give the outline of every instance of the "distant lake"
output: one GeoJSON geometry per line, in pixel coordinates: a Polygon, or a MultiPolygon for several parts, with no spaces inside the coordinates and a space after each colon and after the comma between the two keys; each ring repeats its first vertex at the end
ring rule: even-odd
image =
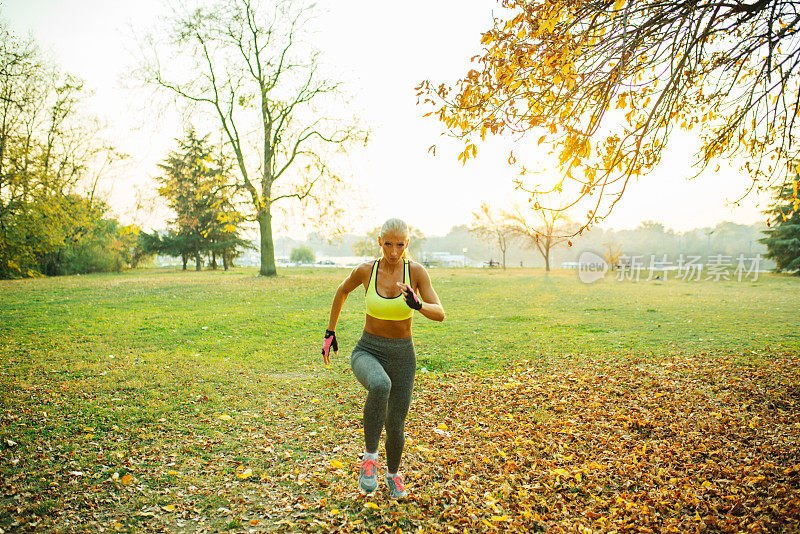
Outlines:
{"type": "MultiPolygon", "coordinates": [[[[354,267],[367,260],[362,256],[333,256],[317,255],[315,262],[330,261],[336,265],[314,265],[321,267],[354,267]]],[[[288,257],[280,257],[275,260],[279,263],[288,263],[288,257]]]]}
{"type": "Polygon", "coordinates": [[[328,260],[333,261],[338,266],[355,266],[367,260],[367,258],[360,256],[318,256],[316,261],[321,261],[328,260]]]}

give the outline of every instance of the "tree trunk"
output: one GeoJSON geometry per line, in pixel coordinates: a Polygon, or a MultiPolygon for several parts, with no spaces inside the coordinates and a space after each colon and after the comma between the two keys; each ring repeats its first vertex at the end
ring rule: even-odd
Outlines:
{"type": "Polygon", "coordinates": [[[213,271],[217,269],[216,252],[217,251],[212,251],[211,267],[213,271]]]}
{"type": "Polygon", "coordinates": [[[200,254],[198,252],[195,256],[196,266],[196,271],[201,271],[202,269],[202,259],[200,254]]]}
{"type": "Polygon", "coordinates": [[[506,268],[506,252],[505,247],[502,251],[502,267],[504,271],[506,268]]]}
{"type": "Polygon", "coordinates": [[[260,231],[260,251],[261,255],[260,268],[260,275],[265,276],[277,276],[274,255],[274,246],[271,222],[271,214],[267,209],[260,212],[257,217],[260,231]]]}
{"type": "Polygon", "coordinates": [[[549,273],[550,271],[550,262],[549,253],[550,251],[548,247],[545,251],[544,259],[545,259],[546,272],[549,273]]]}
{"type": "Polygon", "coordinates": [[[182,254],[182,270],[185,271],[187,270],[188,256],[184,254],[183,256],[182,254]]]}
{"type": "Polygon", "coordinates": [[[229,267],[228,257],[228,253],[223,251],[222,255],[222,259],[224,271],[228,271],[229,267]]]}

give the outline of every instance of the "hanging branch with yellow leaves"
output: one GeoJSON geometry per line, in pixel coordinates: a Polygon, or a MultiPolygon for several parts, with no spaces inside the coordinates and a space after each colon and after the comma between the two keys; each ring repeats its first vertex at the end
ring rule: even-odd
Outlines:
{"type": "MultiPolygon", "coordinates": [[[[552,190],[561,191],[567,181],[577,191],[565,205],[547,207],[561,211],[586,205],[585,217],[576,234],[605,218],[622,196],[631,177],[645,175],[659,163],[674,128],[698,132],[702,142],[696,154],[697,173],[724,159],[738,164],[753,179],[745,193],[795,181],[799,153],[793,138],[799,103],[800,5],[789,1],[673,1],[501,0],[501,6],[509,16],[495,19],[493,28],[482,35],[483,53],[473,58],[477,66],[452,87],[422,82],[417,91],[421,103],[435,108],[429,112],[466,143],[458,159],[465,163],[478,152],[478,143],[488,135],[513,134],[531,135],[557,155],[559,180],[552,190]]],[[[549,191],[526,187],[520,178],[517,187],[530,193],[533,201],[549,191]]],[[[517,163],[511,153],[509,164],[517,163]]]]}

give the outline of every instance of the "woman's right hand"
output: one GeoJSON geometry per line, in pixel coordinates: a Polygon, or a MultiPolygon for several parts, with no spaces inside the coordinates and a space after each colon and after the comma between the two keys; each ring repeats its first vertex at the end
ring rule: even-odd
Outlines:
{"type": "Polygon", "coordinates": [[[416,294],[411,286],[403,283],[397,282],[397,284],[400,288],[405,300],[406,304],[411,308],[415,310],[421,310],[422,306],[422,302],[416,294]]]}
{"type": "Polygon", "coordinates": [[[330,361],[329,354],[332,347],[335,354],[338,355],[338,343],[336,337],[335,332],[330,330],[326,330],[325,338],[324,339],[322,349],[322,353],[324,357],[324,361],[325,365],[330,365],[330,361]]]}

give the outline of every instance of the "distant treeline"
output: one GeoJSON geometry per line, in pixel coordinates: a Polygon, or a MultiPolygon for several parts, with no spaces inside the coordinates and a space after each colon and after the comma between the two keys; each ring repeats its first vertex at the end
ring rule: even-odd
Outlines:
{"type": "Polygon", "coordinates": [[[573,246],[577,253],[572,256],[577,262],[577,256],[584,250],[590,250],[602,254],[615,244],[621,247],[622,254],[630,256],[639,255],[647,257],[654,254],[658,257],[666,255],[673,260],[680,255],[702,257],[704,262],[707,255],[714,256],[719,255],[735,257],[741,254],[748,256],[759,254],[764,255],[768,249],[757,240],[764,237],[763,231],[767,226],[761,223],[746,225],[729,222],[721,222],[710,228],[698,228],[683,232],[678,232],[665,228],[662,224],[646,220],[637,229],[613,231],[598,228],[576,239],[573,246]]]}
{"type": "MultiPolygon", "coordinates": [[[[749,257],[766,254],[766,247],[757,241],[764,236],[765,225],[761,223],[746,225],[729,222],[720,222],[714,227],[698,228],[683,232],[678,232],[653,221],[645,221],[634,229],[619,230],[596,228],[572,240],[572,246],[562,245],[553,250],[552,266],[558,268],[562,262],[577,261],[583,251],[592,251],[603,257],[612,247],[627,256],[641,255],[649,259],[653,254],[658,260],[665,255],[673,262],[679,255],[700,256],[705,263],[707,254],[729,256],[735,259],[740,254],[749,257]]],[[[416,249],[419,256],[431,256],[435,251],[458,255],[463,254],[465,248],[467,258],[474,262],[482,262],[490,259],[499,260],[500,252],[498,248],[478,238],[467,225],[456,225],[445,236],[426,236],[416,239],[423,241],[416,249]]],[[[363,250],[360,244],[370,237],[345,233],[338,241],[330,242],[316,233],[309,233],[304,241],[284,237],[276,238],[276,252],[279,257],[288,257],[292,249],[304,245],[311,247],[318,256],[338,257],[359,255],[354,250],[363,250]]],[[[538,267],[544,265],[541,255],[519,243],[511,242],[507,255],[507,265],[514,266],[538,267]]],[[[770,262],[763,262],[763,268],[770,268],[770,262]]]]}

